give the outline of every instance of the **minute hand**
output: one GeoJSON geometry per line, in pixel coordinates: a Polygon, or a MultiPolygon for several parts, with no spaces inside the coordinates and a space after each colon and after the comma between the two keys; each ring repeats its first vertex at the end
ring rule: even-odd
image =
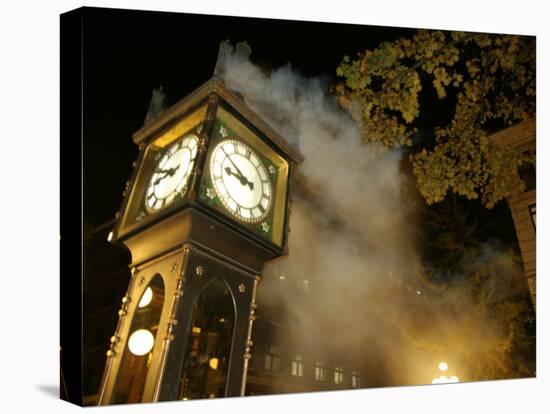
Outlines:
{"type": "Polygon", "coordinates": [[[235,168],[237,172],[241,178],[246,179],[238,167],[224,149],[222,145],[221,147],[222,151],[227,157],[231,163],[235,168]]]}
{"type": "Polygon", "coordinates": [[[228,175],[232,175],[239,180],[239,182],[243,185],[248,185],[251,190],[253,190],[254,186],[254,184],[247,179],[247,178],[243,176],[233,172],[230,167],[226,167],[225,170],[225,171],[228,175]]]}
{"type": "Polygon", "coordinates": [[[160,169],[156,171],[159,175],[162,174],[164,174],[163,175],[155,180],[154,185],[156,185],[158,184],[167,177],[169,176],[173,176],[178,169],[179,169],[179,165],[174,168],[164,169],[160,169]]]}

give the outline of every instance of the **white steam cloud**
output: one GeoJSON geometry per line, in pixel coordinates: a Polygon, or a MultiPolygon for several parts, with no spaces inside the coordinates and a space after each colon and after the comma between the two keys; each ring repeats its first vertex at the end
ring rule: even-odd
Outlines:
{"type": "Polygon", "coordinates": [[[416,248],[415,206],[419,201],[407,188],[410,178],[403,174],[400,165],[402,154],[399,150],[385,150],[373,144],[363,145],[356,123],[342,111],[327,93],[327,86],[321,79],[307,79],[299,75],[288,65],[267,73],[250,62],[248,45],[239,44],[235,51],[229,50],[218,64],[217,70],[222,73],[227,86],[243,95],[248,106],[266,120],[303,155],[304,161],[298,168],[298,178],[292,195],[294,203],[291,214],[288,256],[274,261],[266,266],[258,300],[260,310],[273,309],[285,316],[289,334],[276,339],[311,357],[326,355],[328,349],[332,349],[334,360],[346,359],[364,373],[363,386],[431,382],[433,359],[441,356],[418,351],[423,346],[416,338],[411,339],[410,331],[436,330],[452,321],[438,317],[438,310],[429,307],[418,277],[423,270],[416,248]],[[310,294],[294,288],[308,280],[310,294]],[[376,373],[370,378],[367,372],[376,373]]]}

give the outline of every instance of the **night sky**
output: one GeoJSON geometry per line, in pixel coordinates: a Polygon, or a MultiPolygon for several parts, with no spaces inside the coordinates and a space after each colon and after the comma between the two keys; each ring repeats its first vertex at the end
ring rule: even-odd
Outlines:
{"type": "MultiPolygon", "coordinates": [[[[86,8],[84,20],[84,191],[85,221],[95,227],[113,219],[122,201],[122,190],[132,171],[132,162],[137,158],[138,150],[131,137],[143,124],[153,89],[162,85],[169,107],[212,77],[220,41],[229,40],[233,45],[246,40],[252,49],[251,61],[265,68],[275,68],[288,63],[303,76],[328,78],[330,82],[335,80],[335,70],[345,54],[353,56],[359,51],[375,47],[383,41],[411,35],[414,30],[401,28],[204,15],[175,13],[86,8]]],[[[515,245],[515,234],[510,212],[505,202],[500,202],[492,211],[487,211],[477,202],[464,202],[478,221],[493,223],[487,227],[487,238],[495,237],[515,245]]],[[[424,88],[420,100],[428,109],[421,114],[420,124],[425,120],[446,121],[453,107],[436,101],[432,88],[424,88]]]]}
{"type": "Polygon", "coordinates": [[[87,8],[84,22],[84,69],[85,213],[86,221],[95,226],[111,220],[121,203],[124,184],[130,177],[133,161],[137,158],[138,150],[131,137],[143,124],[153,89],[162,85],[169,107],[212,77],[220,41],[229,40],[233,45],[246,40],[252,49],[252,61],[264,67],[278,67],[287,63],[304,76],[334,79],[336,68],[346,53],[353,57],[359,50],[375,47],[382,41],[410,34],[411,30],[383,27],[232,17],[87,8]]]}

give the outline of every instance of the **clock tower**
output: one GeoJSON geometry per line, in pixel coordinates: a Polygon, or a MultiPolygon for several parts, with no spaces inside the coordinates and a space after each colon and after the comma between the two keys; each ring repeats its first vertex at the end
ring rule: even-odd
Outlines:
{"type": "Polygon", "coordinates": [[[119,311],[119,320],[109,348],[99,398],[99,405],[161,401],[244,395],[248,363],[253,345],[251,338],[256,306],[255,297],[263,266],[267,261],[286,254],[290,204],[289,195],[289,179],[293,168],[302,160],[300,154],[249,108],[241,98],[226,87],[221,79],[216,76],[135,133],[132,139],[141,148],[109,241],[129,248],[132,257],[130,282],[119,311]]]}

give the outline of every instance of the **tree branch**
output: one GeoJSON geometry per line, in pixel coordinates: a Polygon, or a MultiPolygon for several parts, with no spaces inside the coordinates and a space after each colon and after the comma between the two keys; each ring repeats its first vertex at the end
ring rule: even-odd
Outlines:
{"type": "Polygon", "coordinates": [[[483,117],[484,111],[485,89],[486,85],[487,69],[490,59],[487,56],[487,52],[484,50],[482,59],[483,63],[483,71],[481,76],[482,86],[481,84],[480,103],[480,111],[478,121],[478,129],[482,130],[483,117]]]}
{"type": "MultiPolygon", "coordinates": [[[[446,44],[435,51],[431,57],[428,57],[418,61],[413,65],[402,70],[396,78],[395,80],[400,81],[403,76],[411,71],[414,71],[426,63],[436,58],[447,49],[455,46],[461,43],[465,43],[473,39],[482,35],[482,33],[473,33],[461,39],[454,40],[446,44]]],[[[389,68],[385,71],[378,76],[382,77],[386,76],[389,71],[389,68]]]]}

